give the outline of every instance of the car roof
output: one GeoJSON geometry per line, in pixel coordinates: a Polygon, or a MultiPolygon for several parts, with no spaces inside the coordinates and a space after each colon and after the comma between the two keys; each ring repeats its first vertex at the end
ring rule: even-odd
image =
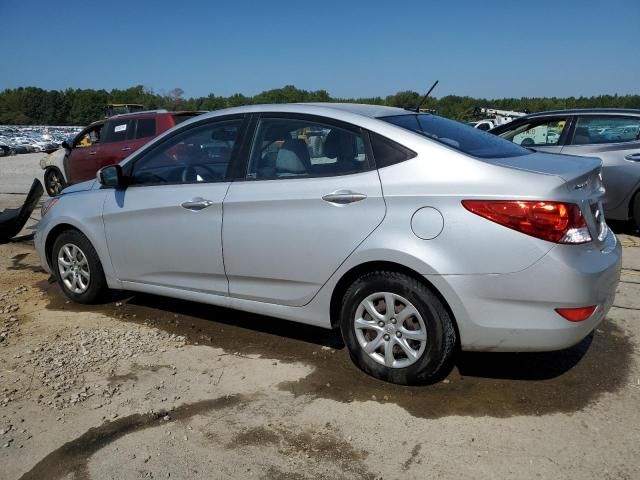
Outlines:
{"type": "Polygon", "coordinates": [[[562,115],[589,115],[593,114],[606,115],[618,115],[622,114],[629,115],[640,115],[640,109],[607,108],[588,108],[586,109],[577,109],[555,110],[539,112],[516,118],[519,120],[526,118],[532,118],[541,116],[562,115]]]}
{"type": "Polygon", "coordinates": [[[346,118],[356,115],[361,117],[374,118],[415,113],[401,108],[376,105],[343,103],[330,103],[298,103],[276,104],[263,104],[242,106],[213,111],[198,117],[200,119],[225,115],[255,113],[265,112],[276,113],[296,113],[341,118],[346,118]]]}

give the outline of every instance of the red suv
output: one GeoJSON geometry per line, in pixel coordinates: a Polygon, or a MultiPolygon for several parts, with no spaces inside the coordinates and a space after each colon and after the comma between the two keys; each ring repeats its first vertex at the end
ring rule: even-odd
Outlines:
{"type": "Polygon", "coordinates": [[[141,147],[153,138],[183,121],[205,112],[169,112],[165,110],[157,110],[118,115],[91,124],[83,130],[75,137],[72,145],[64,145],[67,150],[63,163],[65,174],[64,184],[77,183],[95,178],[96,172],[102,167],[117,163],[141,147]]]}

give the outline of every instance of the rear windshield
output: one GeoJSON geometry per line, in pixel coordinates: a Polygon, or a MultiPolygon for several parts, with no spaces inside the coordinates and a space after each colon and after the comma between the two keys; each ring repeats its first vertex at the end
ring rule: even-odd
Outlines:
{"type": "Polygon", "coordinates": [[[395,116],[383,117],[379,119],[423,135],[472,156],[486,159],[511,157],[525,155],[532,152],[509,141],[459,122],[428,114],[408,114],[395,116]]]}

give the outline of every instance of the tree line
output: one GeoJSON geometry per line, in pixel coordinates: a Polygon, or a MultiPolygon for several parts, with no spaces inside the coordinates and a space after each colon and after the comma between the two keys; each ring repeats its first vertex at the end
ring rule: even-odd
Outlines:
{"type": "MultiPolygon", "coordinates": [[[[402,107],[416,107],[423,94],[413,91],[401,91],[385,97],[355,98],[334,98],[325,90],[308,91],[291,86],[264,91],[254,96],[235,94],[227,97],[210,94],[205,97],[185,98],[182,89],[176,88],[167,93],[157,93],[141,84],[130,88],[106,90],[84,89],[46,90],[35,87],[22,87],[0,91],[0,124],[31,125],[84,125],[104,117],[106,105],[113,103],[132,103],[141,104],[150,109],[165,108],[169,110],[215,110],[242,105],[270,103],[317,102],[343,102],[364,103],[402,107]]],[[[562,98],[554,97],[489,99],[450,95],[439,98],[429,97],[422,107],[436,111],[439,115],[463,121],[476,119],[475,107],[488,107],[509,110],[536,112],[557,109],[606,107],[613,108],[640,108],[640,95],[604,95],[588,97],[574,97],[562,98]]]]}

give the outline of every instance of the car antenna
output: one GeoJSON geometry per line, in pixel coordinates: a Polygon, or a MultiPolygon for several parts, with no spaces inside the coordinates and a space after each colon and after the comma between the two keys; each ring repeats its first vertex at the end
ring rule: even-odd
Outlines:
{"type": "Polygon", "coordinates": [[[427,92],[422,98],[418,104],[415,108],[407,108],[407,110],[411,110],[417,112],[415,113],[419,113],[421,107],[439,82],[439,80],[436,80],[429,90],[427,92]]]}

